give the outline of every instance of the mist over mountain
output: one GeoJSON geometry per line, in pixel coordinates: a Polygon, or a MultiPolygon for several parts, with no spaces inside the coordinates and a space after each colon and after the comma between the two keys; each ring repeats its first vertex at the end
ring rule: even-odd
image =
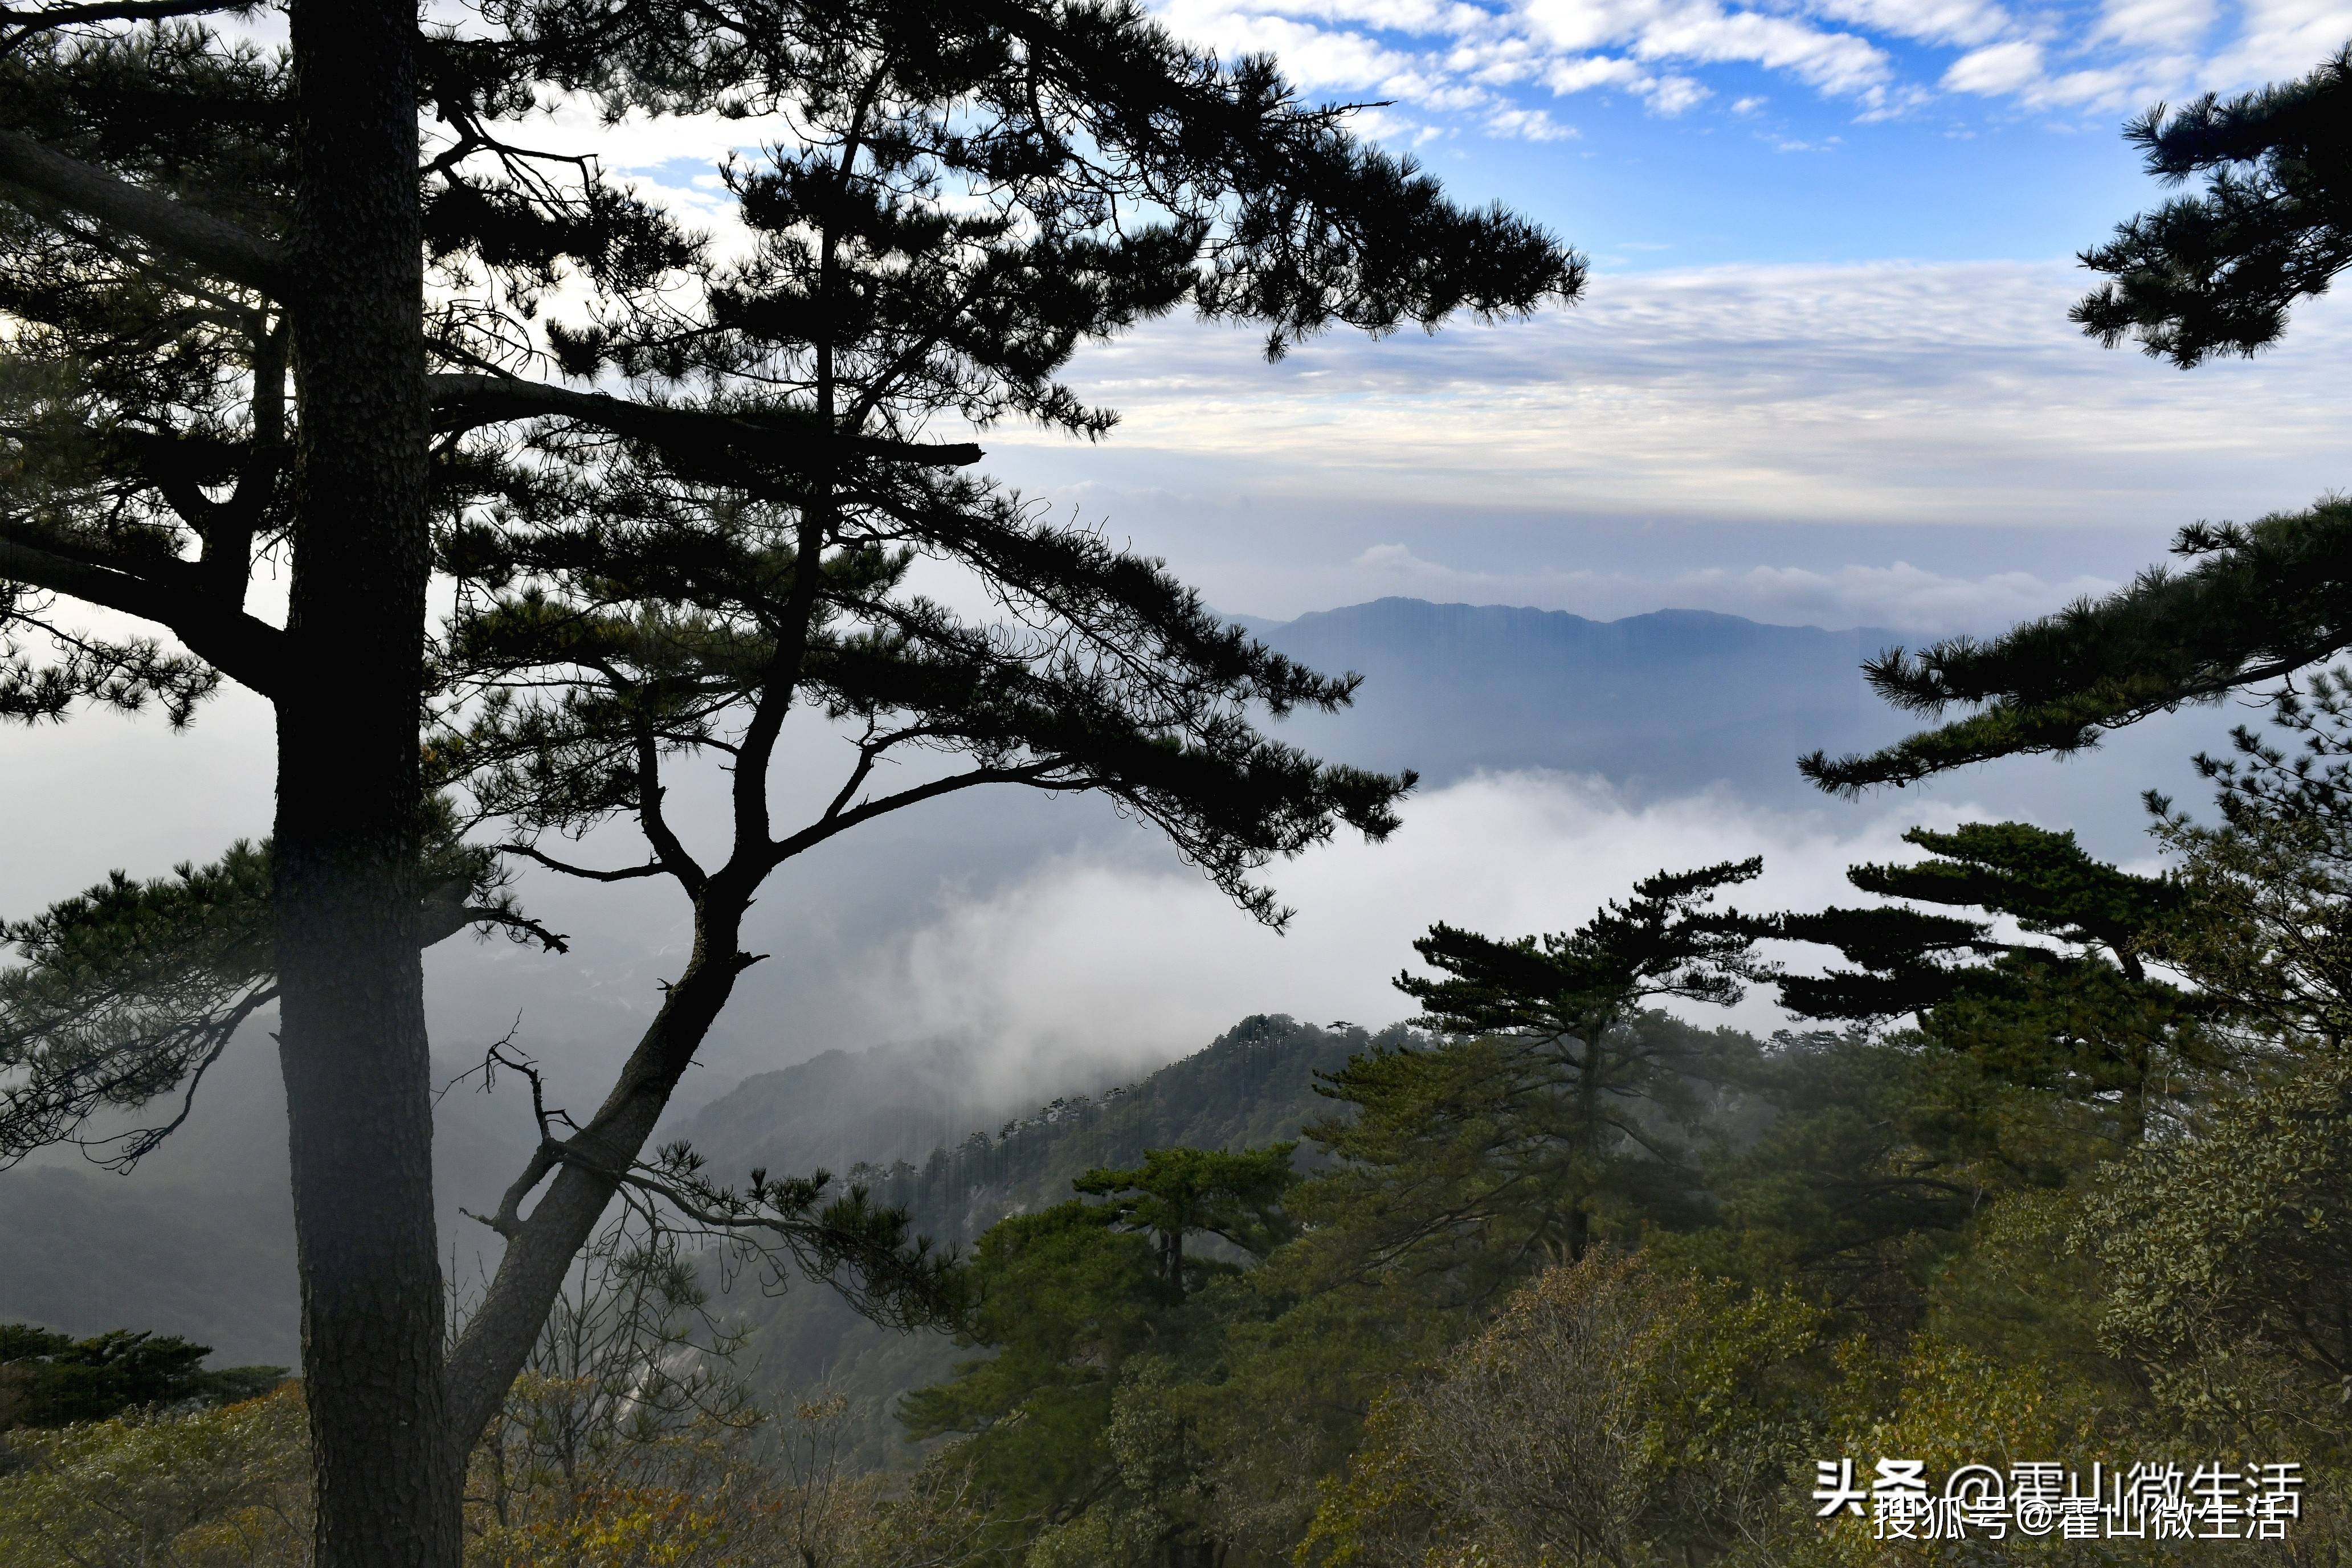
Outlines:
{"type": "MultiPolygon", "coordinates": [[[[1801,751],[1873,746],[1907,728],[1869,693],[1857,668],[1891,633],[1769,626],[1706,612],[1664,611],[1601,623],[1559,612],[1386,599],[1279,622],[1243,622],[1270,646],[1316,668],[1366,677],[1353,709],[1278,725],[1278,738],[1335,760],[1423,774],[1395,843],[1348,861],[1345,878],[1303,888],[1300,934],[1276,941],[1215,902],[1163,846],[1097,802],[1046,800],[1013,790],[964,797],[879,823],[803,861],[753,913],[764,961],[746,973],[690,1097],[668,1124],[738,1166],[785,1171],[920,1160],[1048,1101],[1139,1079],[1243,1014],[1387,1005],[1381,1014],[1345,1008],[1376,1026],[1402,1014],[1385,981],[1411,955],[1393,931],[1349,925],[1370,906],[1402,931],[1440,917],[1518,930],[1568,925],[1623,888],[1624,867],[1592,863],[1602,848],[1642,871],[1706,854],[1766,852],[1770,869],[1808,859],[1826,890],[1868,822],[1804,789],[1791,764],[1801,751]],[[1107,959],[1066,933],[1133,938],[1107,959]],[[1032,953],[987,947],[1023,921],[1032,953]],[[1214,943],[1265,949],[1246,973],[1214,943]],[[1442,861],[1444,904],[1412,856],[1442,861]],[[1685,810],[1622,809],[1712,793],[1685,810]],[[1353,990],[1325,983],[1345,963],[1353,990]]],[[[216,1069],[188,1126],[133,1176],[120,1179],[58,1160],[0,1173],[0,1314],[82,1334],[126,1324],[194,1336],[237,1362],[291,1362],[297,1330],[282,1100],[265,1018],[216,1069]]],[[[454,1076],[470,1049],[516,1023],[563,1101],[590,1097],[655,1005],[679,957],[675,893],[640,884],[589,889],[533,877],[522,886],[529,905],[577,940],[562,962],[499,943],[445,943],[429,961],[436,1047],[454,1076]]],[[[2063,770],[2032,758],[1877,805],[1874,822],[1947,801],[2084,829],[2096,853],[2144,854],[2134,795],[2150,783],[2195,797],[2182,759],[2225,727],[2208,711],[2140,726],[2090,763],[2063,770]]],[[[443,1225],[463,1275],[493,1237],[457,1211],[489,1212],[535,1136],[519,1085],[489,1096],[461,1086],[442,1101],[436,1165],[443,1225]]],[[[690,840],[709,803],[681,793],[673,816],[690,840]]]]}
{"type": "MultiPolygon", "coordinates": [[[[667,1125],[707,1153],[722,1153],[726,1167],[801,1172],[822,1168],[839,1173],[858,1163],[884,1164],[915,1158],[1027,1109],[1027,1097],[993,1089],[973,1076],[968,1048],[953,1040],[891,1042],[860,1050],[834,1049],[781,1069],[749,1076],[724,1095],[667,1125]]],[[[1095,1063],[1070,1063],[1068,1088],[1074,1092],[1098,1088],[1110,1081],[1095,1063]]]]}
{"type": "MultiPolygon", "coordinates": [[[[266,1020],[244,1030],[211,1070],[190,1120],[127,1175],[96,1168],[65,1149],[49,1151],[0,1175],[0,1321],[27,1321],[81,1335],[126,1326],[176,1334],[214,1347],[213,1364],[298,1364],[299,1324],[284,1095],[276,1047],[266,1020]]],[[[488,1213],[532,1147],[529,1100],[520,1093],[482,1094],[478,1080],[455,1081],[475,1063],[436,1053],[436,1078],[450,1085],[436,1104],[435,1183],[445,1262],[460,1284],[475,1276],[478,1258],[496,1238],[465,1212],[488,1213]]]]}
{"type": "MultiPolygon", "coordinates": [[[[1327,1026],[1263,1014],[1243,1019],[1207,1045],[1135,1081],[1070,1091],[1015,1111],[1006,1122],[856,1163],[845,1174],[912,1215],[917,1231],[946,1246],[967,1245],[998,1219],[1069,1200],[1074,1179],[1090,1168],[1133,1166],[1149,1149],[1178,1146],[1241,1149],[1298,1137],[1302,1126],[1332,1113],[1333,1105],[1316,1092],[1316,1073],[1338,1069],[1355,1053],[1403,1044],[1408,1032],[1394,1026],[1376,1037],[1342,1020],[1327,1026]]],[[[795,1282],[782,1291],[765,1294],[739,1286],[727,1301],[753,1330],[751,1379],[767,1392],[802,1396],[819,1386],[850,1399],[849,1454],[860,1467],[890,1468],[914,1458],[894,1418],[895,1402],[907,1390],[942,1379],[972,1353],[940,1333],[908,1335],[876,1326],[825,1288],[795,1282]]],[[[821,1110],[845,1083],[896,1070],[907,1053],[883,1048],[844,1058],[836,1053],[748,1081],[691,1119],[683,1130],[717,1167],[734,1170],[783,1157],[785,1169],[805,1169],[831,1139],[821,1110]]],[[[885,1139],[899,1129],[877,1127],[885,1139]]]]}

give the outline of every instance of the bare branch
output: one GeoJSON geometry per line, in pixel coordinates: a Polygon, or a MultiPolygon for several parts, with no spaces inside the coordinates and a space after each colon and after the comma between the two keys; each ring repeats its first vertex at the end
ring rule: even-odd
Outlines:
{"type": "Polygon", "coordinates": [[[657,861],[617,869],[601,869],[578,866],[551,857],[528,844],[517,842],[497,846],[498,853],[520,856],[557,872],[585,879],[605,882],[614,882],[665,875],[667,868],[657,861]]]}
{"type": "Polygon", "coordinates": [[[23,9],[0,7],[0,26],[10,26],[27,32],[62,26],[79,26],[110,21],[151,21],[177,16],[227,12],[246,12],[253,8],[250,0],[116,0],[112,3],[49,5],[23,9]]]}
{"type": "Polygon", "coordinates": [[[845,810],[871,773],[879,749],[870,742],[870,729],[868,742],[860,744],[858,763],[822,815],[820,821],[833,821],[845,810]]]}
{"type": "Polygon", "coordinates": [[[661,805],[665,791],[659,781],[659,759],[655,739],[649,728],[640,728],[637,743],[638,762],[638,787],[637,812],[641,826],[665,870],[677,878],[691,896],[699,897],[709,879],[707,872],[685,847],[668,824],[661,805]]]}
{"type": "Polygon", "coordinates": [[[461,1208],[458,1212],[485,1225],[509,1242],[522,1234],[525,1226],[520,1212],[521,1204],[547,1175],[563,1163],[565,1151],[554,1132],[557,1122],[577,1129],[569,1115],[561,1110],[551,1111],[546,1105],[543,1078],[530,1058],[510,1049],[520,1023],[520,1014],[515,1026],[488,1047],[482,1064],[451,1080],[440,1092],[444,1094],[457,1082],[479,1075],[486,1090],[494,1086],[497,1070],[502,1067],[522,1075],[530,1084],[539,1142],[527,1166],[508,1187],[494,1215],[479,1215],[461,1208]]]}
{"type": "Polygon", "coordinates": [[[772,867],[819,845],[843,831],[898,809],[976,786],[993,784],[1021,784],[1050,789],[1084,787],[1075,782],[1067,785],[1044,782],[1066,763],[1055,757],[1020,767],[976,769],[866,802],[845,811],[838,810],[839,797],[820,819],[770,847],[769,862],[772,867]]]}

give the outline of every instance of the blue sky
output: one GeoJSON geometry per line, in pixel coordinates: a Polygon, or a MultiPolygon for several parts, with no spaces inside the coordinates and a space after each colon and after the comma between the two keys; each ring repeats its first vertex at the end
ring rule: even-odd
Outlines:
{"type": "MultiPolygon", "coordinates": [[[[1612,272],[1739,262],[1844,262],[1888,258],[1965,260],[2066,256],[2102,235],[2101,213],[2120,216],[2142,200],[2147,184],[2106,115],[2095,132],[2073,122],[1964,102],[1888,120],[1858,120],[1849,106],[1799,89],[1745,114],[1710,100],[1670,118],[1621,94],[1582,98],[1563,108],[1580,132],[1573,140],[1532,143],[1469,129],[1419,150],[1433,167],[1464,188],[1489,192],[1543,218],[1612,272]]],[[[1764,87],[1763,71],[1727,70],[1738,85],[1764,87]]]]}
{"type": "Polygon", "coordinates": [[[2352,37],[2352,8],[2336,0],[2112,0],[2102,5],[2010,6],[1986,0],[1808,0],[1749,5],[1693,0],[1170,0],[1158,9],[1178,33],[1224,50],[1271,49],[1307,91],[1328,99],[1386,101],[1370,121],[1391,144],[1412,145],[1465,184],[1545,215],[1610,266],[1906,258],[1966,259],[2067,255],[2097,232],[2092,215],[2121,212],[2143,186],[2114,126],[2146,103],[2300,74],[2352,37]]]}
{"type": "Polygon", "coordinates": [[[1171,0],[1159,8],[1172,29],[1224,51],[1271,48],[1310,96],[1370,103],[1363,129],[1421,157],[1467,200],[1503,199],[1540,218],[1594,261],[1588,298],[1573,311],[1519,326],[1370,342],[1333,335],[1276,368],[1256,362],[1244,334],[1169,322],[1080,360],[1080,385],[1129,416],[1110,447],[1080,452],[1010,429],[990,435],[998,471],[1160,552],[1229,608],[1280,616],[1392,592],[1616,615],[1689,604],[1775,619],[1932,632],[1991,628],[2127,579],[2187,521],[2294,508],[2352,481],[2352,432],[2339,396],[2352,321],[2340,298],[2305,306],[2285,348],[2188,374],[2085,341],[2063,317],[2091,279],[2072,258],[2159,195],[2118,131],[2143,106],[2300,75],[2352,37],[2347,0],[2134,0],[2031,9],[1974,0],[1171,0]]]}
{"type": "MultiPolygon", "coordinates": [[[[1991,629],[2129,579],[2188,521],[2297,508],[2352,481],[2352,424],[2340,412],[2352,311],[2338,297],[2300,308],[2284,348],[2187,374],[2083,339],[2064,313],[2092,280],[2072,258],[2160,195],[2118,132],[2145,105],[2301,75],[2352,37],[2352,0],[2134,0],[2035,8],[1973,0],[1170,0],[1157,7],[1171,29],[1223,52],[1272,49],[1309,98],[1369,104],[1360,130],[1421,158],[1465,201],[1502,200],[1539,218],[1594,263],[1585,301],[1529,323],[1370,341],[1337,332],[1268,367],[1251,331],[1168,321],[1081,354],[1070,377],[1083,395],[1126,416],[1108,444],[1089,447],[1011,426],[982,433],[992,473],[1161,556],[1223,609],[1276,618],[1394,593],[1615,616],[1672,606],[1918,633],[1991,629]]],[[[724,230],[731,217],[713,165],[759,127],[714,118],[604,126],[575,105],[552,128],[724,230]]]]}

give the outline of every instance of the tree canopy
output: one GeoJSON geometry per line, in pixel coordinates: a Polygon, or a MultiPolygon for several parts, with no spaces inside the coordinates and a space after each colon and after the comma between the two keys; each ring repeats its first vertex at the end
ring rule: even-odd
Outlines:
{"type": "Polygon", "coordinates": [[[1751,929],[1759,935],[1833,947],[1854,967],[1775,976],[1782,1005],[1801,1018],[1876,1026],[1913,1019],[1925,1037],[1943,1047],[1967,1053],[1997,1076],[2119,1109],[2126,1138],[2141,1137],[2153,1096],[2169,1082],[2186,1091],[2212,1054],[2195,998],[2147,966],[2150,956],[2165,953],[2184,899],[2177,879],[2128,873],[2087,855],[2072,835],[2007,822],[1968,824],[1948,833],[1915,827],[1904,836],[1929,857],[1908,865],[1855,865],[1847,878],[1859,890],[1908,902],[1761,917],[1751,929]],[[2012,921],[2032,942],[1995,935],[1994,919],[2012,921]]]}
{"type": "Polygon", "coordinates": [[[0,1323],[0,1432],[11,1427],[52,1427],[109,1420],[127,1411],[182,1405],[233,1404],[266,1393],[284,1378],[283,1367],[203,1368],[211,1348],[176,1337],[121,1329],[83,1339],[20,1323],[0,1323]]]}
{"type": "Polygon", "coordinates": [[[2283,678],[2336,655],[2352,638],[2346,604],[2352,592],[2352,500],[2331,498],[2305,511],[2274,514],[2248,524],[2196,524],[2182,530],[2174,550],[2187,563],[2180,571],[2152,567],[2124,591],[2021,625],[1994,638],[1955,637],[1914,652],[1898,646],[1864,663],[1864,676],[1882,698],[1907,711],[1938,718],[1953,707],[1976,710],[1874,752],[1833,758],[1817,751],[1799,761],[1800,772],[1827,791],[1851,795],[1875,785],[1903,786],[1953,769],[2011,754],[2071,754],[2095,744],[2104,734],[2147,718],[2283,678]]]}

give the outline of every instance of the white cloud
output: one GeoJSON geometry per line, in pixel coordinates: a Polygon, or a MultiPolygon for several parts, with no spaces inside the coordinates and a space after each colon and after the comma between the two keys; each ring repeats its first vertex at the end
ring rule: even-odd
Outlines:
{"type": "Polygon", "coordinates": [[[1362,30],[1328,26],[1268,11],[1229,8],[1212,0],[1178,0],[1160,8],[1162,18],[1181,36],[1229,53],[1274,52],[1289,78],[1308,92],[1377,90],[1387,96],[1422,99],[1444,85],[1425,71],[1423,61],[1408,50],[1384,45],[1362,30]]]}
{"type": "Polygon", "coordinates": [[[1462,97],[1465,86],[1493,91],[1538,81],[1559,94],[1603,88],[1637,92],[1658,112],[1682,112],[1713,92],[1693,71],[1739,64],[1789,76],[1831,99],[1850,101],[1865,121],[1912,111],[1944,91],[2099,115],[2153,98],[2241,88],[2307,70],[2352,34],[2352,0],[2108,0],[2018,12],[1993,0],[1167,0],[1158,10],[1181,34],[1225,49],[1276,49],[1293,76],[1312,89],[1372,90],[1425,110],[1447,108],[1487,115],[1528,107],[1462,97]]]}
{"type": "Polygon", "coordinates": [[[2254,84],[2307,74],[2352,37],[2352,5],[2344,0],[2242,0],[2241,30],[2211,62],[2206,72],[2215,89],[2254,84]]]}
{"type": "Polygon", "coordinates": [[[2014,25],[2006,9],[1987,0],[1817,0],[1812,8],[1825,17],[1863,26],[1880,35],[1970,47],[1998,37],[2014,25]]]}
{"type": "Polygon", "coordinates": [[[1679,114],[1712,96],[1711,90],[1692,78],[1679,75],[1668,75],[1655,79],[1644,94],[1652,109],[1660,114],[1671,116],[1679,114]]]}
{"type": "Polygon", "coordinates": [[[1523,322],[1370,342],[1341,334],[1307,343],[1276,368],[1263,364],[1248,334],[1162,321],[1081,358],[1073,369],[1080,394],[1123,411],[1119,439],[1088,454],[1010,427],[991,434],[992,464],[1046,494],[1071,473],[1125,490],[1165,487],[1194,512],[1247,501],[1280,515],[1376,508],[1463,521],[1505,513],[1785,525],[1792,521],[2067,531],[2126,528],[2158,538],[2198,516],[2244,516],[2308,502],[2352,466],[2352,433],[2341,416],[2341,366],[2352,353],[2352,304],[2333,298],[2301,306],[2287,342],[2258,361],[2215,363],[2189,377],[2132,353],[2101,350],[2065,319],[2086,277],[2059,263],[1881,264],[1689,269],[1595,277],[1584,305],[1523,322]]]}
{"type": "MultiPolygon", "coordinates": [[[[1858,859],[1906,858],[1899,832],[1917,819],[1920,802],[1776,813],[1715,794],[1633,808],[1600,781],[1545,773],[1485,774],[1408,802],[1404,826],[1383,847],[1338,842],[1282,868],[1271,879],[1297,914],[1286,936],[1257,928],[1193,875],[1106,852],[1061,856],[993,896],[951,905],[875,964],[865,992],[890,1010],[884,1028],[895,1037],[961,1037],[979,1046],[982,1071],[994,1083],[1042,1080],[1042,1064],[1095,1060],[1114,1037],[1136,1071],[1192,1049],[1252,1011],[1382,1025],[1413,1010],[1389,980],[1414,962],[1410,942],[1438,919],[1501,936],[1571,928],[1648,873],[1764,855],[1764,878],[1739,891],[1738,903],[1754,908],[1816,907],[1850,893],[1843,871],[1858,859]]],[[[1734,1012],[1693,1008],[1692,1016],[1770,1028],[1779,1016],[1760,995],[1734,1012]]],[[[1938,821],[1973,812],[1943,805],[1938,821]]]]}
{"type": "Polygon", "coordinates": [[[1537,142],[1551,142],[1573,139],[1580,135],[1575,127],[1554,121],[1546,110],[1506,108],[1495,110],[1486,118],[1486,128],[1492,135],[1537,142]]]}
{"type": "Polygon", "coordinates": [[[1827,573],[1795,567],[1754,567],[1741,574],[1710,569],[1685,574],[1673,583],[1673,601],[1724,609],[1772,622],[1795,621],[1828,626],[1873,625],[1907,633],[1932,634],[1997,629],[2058,608],[2070,602],[2111,592],[2120,584],[2109,580],[2084,575],[2058,583],[2024,572],[2001,572],[1973,579],[1934,573],[1900,561],[1884,568],[1853,563],[1827,573]]]}
{"type": "Polygon", "coordinates": [[[1357,24],[1378,30],[1421,35],[1450,33],[1478,25],[1476,7],[1456,4],[1440,4],[1433,0],[1267,0],[1261,8],[1269,12],[1332,23],[1357,24]]]}
{"type": "Polygon", "coordinates": [[[1591,50],[1638,36],[1644,20],[1656,15],[1656,7],[1621,0],[1521,0],[1514,21],[1528,28],[1534,37],[1563,50],[1591,50]]]}
{"type": "Polygon", "coordinates": [[[1943,75],[1942,83],[1948,89],[1987,95],[2011,94],[2038,80],[2043,73],[2042,46],[2031,41],[2016,40],[1976,49],[1953,63],[1943,75]]]}
{"type": "Polygon", "coordinates": [[[1555,93],[1565,95],[1598,88],[1627,88],[1648,79],[1648,73],[1630,58],[1602,55],[1572,57],[1556,61],[1545,72],[1543,80],[1555,93]]]}
{"type": "Polygon", "coordinates": [[[2214,0],[2105,0],[2093,36],[2096,40],[2112,40],[2127,46],[2152,48],[2186,48],[2197,43],[2213,26],[2219,9],[2214,0]]]}
{"type": "MultiPolygon", "coordinates": [[[[1411,102],[1414,108],[1494,110],[1482,94],[1465,96],[1463,88],[1492,89],[1538,79],[1559,94],[1610,86],[1640,93],[1659,113],[1681,113],[1713,90],[1674,66],[1741,61],[1790,73],[1825,92],[1877,101],[1887,90],[1890,63],[1879,48],[1852,33],[1821,28],[1797,16],[1703,0],[1509,0],[1496,6],[1379,0],[1165,0],[1157,12],[1180,35],[1228,51],[1273,50],[1293,79],[1310,90],[1366,90],[1411,102]]],[[[1977,0],[1933,0],[1958,13],[1977,0]]],[[[1899,5],[1903,0],[1862,0],[1869,5],[1899,5]]]]}
{"type": "Polygon", "coordinates": [[[1789,71],[1828,94],[1861,94],[1883,83],[1890,75],[1890,62],[1882,49],[1848,32],[1826,33],[1790,18],[1741,10],[1727,11],[1710,5],[1690,5],[1644,29],[1633,47],[1639,58],[1655,60],[1681,59],[1712,63],[1748,62],[1789,71]]]}

